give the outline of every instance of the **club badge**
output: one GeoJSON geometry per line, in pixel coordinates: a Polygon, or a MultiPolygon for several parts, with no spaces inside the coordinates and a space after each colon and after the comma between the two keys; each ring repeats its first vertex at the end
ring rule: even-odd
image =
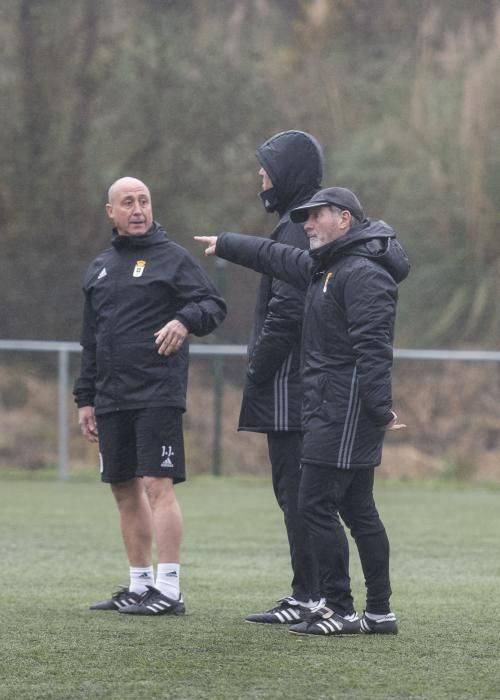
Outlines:
{"type": "Polygon", "coordinates": [[[137,260],[136,263],[133,273],[133,277],[141,277],[143,273],[146,263],[146,261],[142,260],[137,260]]]}

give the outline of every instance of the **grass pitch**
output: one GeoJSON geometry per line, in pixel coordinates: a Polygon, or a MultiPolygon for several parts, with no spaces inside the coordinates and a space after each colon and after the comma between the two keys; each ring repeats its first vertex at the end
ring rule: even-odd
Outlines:
{"type": "MultiPolygon", "coordinates": [[[[188,611],[186,617],[132,618],[114,613],[88,611],[88,604],[104,597],[127,580],[127,568],[121,544],[115,510],[108,487],[93,481],[58,483],[4,478],[0,483],[1,602],[0,607],[0,699],[96,699],[137,700],[143,697],[168,700],[280,698],[348,699],[483,700],[500,698],[499,642],[500,636],[499,489],[410,483],[378,483],[377,502],[392,543],[393,606],[401,629],[398,637],[307,638],[290,635],[284,626],[249,625],[243,621],[245,614],[270,607],[276,598],[289,592],[289,564],[282,520],[267,481],[255,479],[198,477],[177,489],[186,522],[180,580],[188,611]]],[[[359,611],[363,610],[363,583],[355,547],[352,551],[353,586],[359,611]]]]}

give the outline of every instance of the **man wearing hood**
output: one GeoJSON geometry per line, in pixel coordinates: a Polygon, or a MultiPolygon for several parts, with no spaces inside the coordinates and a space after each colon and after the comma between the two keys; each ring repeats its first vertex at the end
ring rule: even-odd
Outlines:
{"type": "Polygon", "coordinates": [[[385,432],[402,428],[392,408],[391,377],[397,286],[409,273],[408,260],[393,231],[385,222],[366,219],[359,200],[349,189],[334,187],[320,190],[306,203],[291,210],[291,220],[304,225],[310,244],[310,252],[253,237],[242,237],[233,233],[197,238],[207,244],[206,255],[214,254],[263,273],[269,274],[307,291],[302,335],[303,431],[302,472],[299,495],[299,510],[307,524],[320,572],[320,593],[325,600],[310,612],[307,619],[289,628],[292,633],[335,636],[347,634],[397,634],[396,616],[390,610],[389,542],[373,498],[374,468],[380,464],[385,432]],[[339,513],[357,544],[367,590],[366,610],[361,619],[355,611],[350,583],[348,543],[339,513]]]}
{"type": "Polygon", "coordinates": [[[106,211],[114,226],[112,244],[89,265],[84,282],[85,305],[81,340],[82,348],[81,371],[74,388],[81,430],[87,440],[99,443],[102,482],[109,483],[119,511],[122,535],[129,563],[130,583],[105,600],[92,605],[91,609],[139,615],[179,615],[186,611],[179,587],[182,517],[173,486],[185,480],[182,415],[185,410],[189,355],[188,334],[202,336],[211,332],[223,321],[226,311],[225,303],[199,265],[186,250],[169,239],[161,226],[154,221],[150,193],[144,182],[127,176],[116,181],[109,189],[106,211]],[[152,559],[152,543],[156,544],[158,564],[155,578],[152,559]]]}
{"type": "MultiPolygon", "coordinates": [[[[266,434],[272,474],[273,489],[278,503],[283,512],[288,539],[292,569],[291,594],[277,601],[276,606],[264,612],[248,615],[247,622],[286,624],[300,620],[302,610],[313,605],[318,598],[317,570],[302,519],[298,512],[298,493],[300,477],[300,457],[302,448],[301,415],[300,342],[304,310],[305,291],[265,273],[261,278],[255,309],[254,322],[249,341],[247,373],[239,421],[239,431],[261,432],[266,434]]],[[[270,237],[271,241],[306,249],[308,241],[302,224],[291,221],[289,211],[308,201],[320,186],[323,170],[323,153],[318,143],[310,134],[297,130],[277,133],[260,146],[256,152],[262,184],[261,200],[267,212],[277,213],[279,220],[270,237]]]]}

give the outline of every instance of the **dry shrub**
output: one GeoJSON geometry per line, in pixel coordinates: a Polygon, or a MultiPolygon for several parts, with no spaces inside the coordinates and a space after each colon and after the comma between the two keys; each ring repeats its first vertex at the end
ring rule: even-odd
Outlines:
{"type": "MultiPolygon", "coordinates": [[[[242,384],[234,381],[224,381],[222,409],[221,442],[222,470],[224,474],[237,473],[263,474],[269,472],[269,460],[267,452],[267,443],[265,435],[245,432],[237,432],[237,428],[241,402],[242,384]]],[[[214,423],[214,383],[210,363],[192,363],[190,371],[190,388],[188,394],[188,409],[185,422],[186,430],[186,449],[188,460],[188,468],[196,472],[210,472],[214,466],[212,458],[214,423]]],[[[244,371],[242,363],[241,376],[244,371]]]]}
{"type": "MultiPolygon", "coordinates": [[[[410,445],[419,451],[421,463],[428,466],[421,471],[435,471],[436,462],[440,465],[440,471],[446,474],[463,478],[500,479],[500,415],[498,409],[500,402],[500,367],[493,363],[430,362],[398,361],[394,374],[394,404],[400,417],[408,426],[407,432],[388,437],[385,461],[391,460],[392,445],[410,445]]],[[[398,466],[396,471],[404,473],[404,466],[398,466]]]]}
{"type": "Polygon", "coordinates": [[[55,463],[55,451],[57,424],[57,408],[56,404],[57,386],[52,382],[43,379],[33,370],[7,368],[3,366],[0,370],[0,417],[2,428],[0,435],[0,465],[28,469],[39,469],[55,463]]]}
{"type": "MultiPolygon", "coordinates": [[[[401,360],[396,363],[394,374],[394,405],[400,417],[408,426],[407,430],[388,435],[380,475],[407,478],[434,476],[458,478],[469,480],[500,480],[500,367],[495,364],[482,364],[401,360]]],[[[3,430],[0,439],[0,466],[37,469],[55,465],[57,461],[57,387],[55,382],[26,369],[0,368],[0,418],[3,430]]],[[[221,473],[269,474],[269,462],[265,435],[237,432],[244,369],[242,361],[227,360],[223,392],[221,430],[221,473]]],[[[186,451],[188,474],[209,473],[213,470],[214,395],[215,376],[211,360],[199,359],[191,363],[188,411],[185,417],[186,451]]],[[[91,466],[98,470],[97,447],[86,442],[79,433],[76,410],[68,397],[70,424],[70,459],[72,471],[91,466]]]]}
{"type": "MultiPolygon", "coordinates": [[[[386,441],[380,475],[407,478],[441,476],[455,478],[481,480],[500,480],[500,368],[497,364],[397,361],[394,372],[394,405],[400,417],[408,426],[407,430],[390,434],[386,441]]],[[[264,474],[270,470],[265,435],[236,432],[241,398],[241,384],[229,380],[224,387],[222,431],[222,456],[224,473],[242,472],[264,474]]],[[[191,468],[195,471],[210,471],[213,425],[213,384],[209,366],[202,368],[199,364],[192,368],[189,408],[186,424],[187,444],[191,468]]]]}

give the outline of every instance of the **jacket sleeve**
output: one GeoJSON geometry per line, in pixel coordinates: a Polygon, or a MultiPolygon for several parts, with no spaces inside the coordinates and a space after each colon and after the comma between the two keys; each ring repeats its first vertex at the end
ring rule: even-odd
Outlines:
{"type": "Polygon", "coordinates": [[[96,351],[95,328],[95,321],[88,292],[86,293],[83,316],[82,331],[80,340],[82,347],[80,376],[75,381],[73,393],[78,407],[94,406],[96,373],[96,351]]]}
{"type": "Polygon", "coordinates": [[[256,383],[263,383],[272,378],[286,359],[293,348],[300,342],[303,316],[305,295],[303,291],[287,283],[274,279],[271,288],[271,296],[266,317],[260,333],[253,347],[249,359],[247,372],[249,377],[256,383]]]}
{"type": "Polygon", "coordinates": [[[292,246],[276,242],[270,239],[228,232],[218,235],[215,255],[240,265],[271,276],[302,290],[306,290],[310,281],[312,269],[312,262],[308,252],[292,246]]]}
{"type": "Polygon", "coordinates": [[[204,336],[214,331],[224,320],[227,311],[225,302],[207,276],[201,267],[187,251],[184,250],[176,270],[174,284],[178,305],[174,318],[182,322],[190,332],[197,336],[204,336]]]}
{"type": "MultiPolygon", "coordinates": [[[[247,374],[256,384],[264,383],[272,379],[289,356],[291,352],[298,349],[300,343],[305,299],[305,291],[276,278],[271,278],[271,284],[268,297],[266,313],[260,331],[251,348],[248,361],[247,374]]],[[[281,243],[303,249],[308,248],[308,240],[302,225],[293,223],[287,218],[280,222],[273,232],[271,239],[281,243]]]]}
{"type": "Polygon", "coordinates": [[[393,339],[397,294],[397,287],[390,275],[377,264],[366,262],[363,266],[356,267],[349,272],[344,287],[344,300],[346,309],[348,333],[354,353],[361,400],[364,409],[376,425],[382,427],[392,421],[392,383],[393,339]]]}

